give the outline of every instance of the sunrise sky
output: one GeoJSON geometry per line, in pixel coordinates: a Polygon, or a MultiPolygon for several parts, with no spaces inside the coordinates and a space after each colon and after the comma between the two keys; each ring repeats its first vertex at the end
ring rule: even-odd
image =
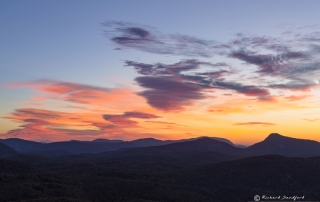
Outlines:
{"type": "Polygon", "coordinates": [[[292,0],[270,1],[187,0],[181,1],[103,0],[57,0],[53,1],[33,0],[1,0],[0,5],[0,71],[0,138],[20,138],[38,141],[89,140],[101,138],[131,140],[148,137],[160,139],[182,139],[202,136],[223,137],[239,144],[250,144],[263,140],[269,133],[276,132],[286,136],[320,141],[319,125],[320,121],[320,16],[319,11],[320,1],[296,1],[292,0]]]}

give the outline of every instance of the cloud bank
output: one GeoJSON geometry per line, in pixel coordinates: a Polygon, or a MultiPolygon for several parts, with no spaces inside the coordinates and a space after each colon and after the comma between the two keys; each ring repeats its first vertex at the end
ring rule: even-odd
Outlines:
{"type": "MultiPolygon", "coordinates": [[[[299,92],[308,91],[318,87],[320,82],[320,32],[311,30],[307,27],[303,28],[297,28],[278,36],[257,36],[240,33],[236,34],[229,41],[221,42],[214,39],[207,40],[185,35],[175,34],[165,34],[152,27],[138,24],[112,21],[104,23],[106,35],[117,45],[123,48],[130,48],[157,54],[166,54],[187,57],[193,59],[184,59],[172,64],[155,63],[151,64],[133,61],[125,61],[125,66],[133,67],[139,75],[135,80],[138,84],[147,89],[137,94],[147,99],[149,104],[155,108],[168,111],[173,110],[181,110],[199,100],[207,98],[205,91],[209,89],[223,89],[230,93],[253,97],[258,101],[275,102],[285,94],[287,97],[294,96],[302,96],[299,92]],[[216,57],[219,61],[213,62],[216,57]],[[199,58],[205,59],[200,62],[199,58]]],[[[294,99],[286,99],[286,101],[294,101],[294,99]]]]}

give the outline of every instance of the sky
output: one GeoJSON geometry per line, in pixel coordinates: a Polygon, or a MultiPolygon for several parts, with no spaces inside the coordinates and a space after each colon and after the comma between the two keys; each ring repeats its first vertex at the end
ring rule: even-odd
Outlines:
{"type": "Polygon", "coordinates": [[[241,1],[221,0],[181,1],[103,0],[57,0],[53,1],[33,0],[2,0],[0,4],[0,56],[0,138],[20,138],[37,141],[93,140],[99,138],[131,140],[150,137],[163,140],[185,139],[203,136],[226,138],[235,143],[248,145],[263,140],[269,134],[275,132],[291,137],[320,141],[319,127],[320,119],[320,26],[319,1],[275,0],[262,1],[246,0],[241,1]]]}

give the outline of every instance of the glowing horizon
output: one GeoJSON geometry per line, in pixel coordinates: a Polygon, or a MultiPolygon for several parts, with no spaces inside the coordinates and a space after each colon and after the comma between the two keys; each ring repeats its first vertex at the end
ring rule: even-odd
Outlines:
{"type": "MultiPolygon", "coordinates": [[[[300,10],[306,15],[304,22],[297,21],[299,16],[287,19],[293,13],[284,13],[272,18],[267,11],[259,11],[259,15],[270,18],[272,22],[265,22],[266,28],[256,29],[251,25],[259,26],[261,22],[249,19],[251,24],[238,28],[241,19],[229,18],[211,28],[209,19],[203,16],[226,15],[219,8],[213,8],[217,13],[209,9],[192,8],[198,3],[189,2],[181,7],[194,10],[198,20],[203,19],[201,23],[194,22],[181,11],[175,10],[182,5],[173,3],[154,5],[133,5],[137,10],[126,10],[118,3],[108,4],[98,2],[90,7],[84,2],[78,3],[86,14],[70,5],[64,5],[62,1],[42,3],[34,3],[36,12],[31,14],[32,8],[8,2],[4,3],[8,11],[3,13],[2,20],[6,28],[2,38],[7,39],[1,52],[5,59],[0,64],[4,73],[1,78],[1,118],[0,138],[20,138],[38,141],[91,140],[100,138],[130,140],[150,137],[163,140],[185,139],[203,136],[225,138],[236,144],[249,145],[260,141],[273,132],[290,137],[320,141],[317,125],[320,120],[320,88],[320,27],[311,16],[316,10],[317,0],[309,4],[310,10],[300,10]],[[140,9],[150,8],[149,13],[168,6],[175,11],[165,16],[155,12],[152,19],[144,19],[140,9]],[[45,13],[50,4],[63,13],[61,18],[54,12],[45,13]],[[16,25],[25,26],[25,36],[18,35],[16,25]],[[184,22],[191,22],[188,26],[178,23],[181,15],[185,16],[184,22]],[[42,18],[49,20],[56,29],[51,28],[42,18]],[[122,8],[128,12],[121,18],[119,13],[122,8]],[[99,8],[109,6],[109,14],[99,8]],[[25,22],[16,22],[25,15],[25,22]],[[86,29],[82,29],[77,23],[83,23],[86,29]],[[176,26],[169,26],[170,18],[176,26]],[[30,23],[30,29],[26,26],[22,23],[30,23]],[[234,26],[232,32],[227,26],[234,26]],[[212,31],[219,28],[216,34],[212,31]],[[89,12],[91,17],[85,18],[89,12]]],[[[254,3],[248,8],[240,7],[237,3],[233,5],[239,13],[251,8],[256,8],[260,4],[254,3]]],[[[264,5],[271,8],[279,2],[272,1],[264,5]]],[[[221,1],[215,1],[222,7],[229,6],[221,1]]],[[[292,10],[299,9],[297,5],[290,5],[292,10]]]]}

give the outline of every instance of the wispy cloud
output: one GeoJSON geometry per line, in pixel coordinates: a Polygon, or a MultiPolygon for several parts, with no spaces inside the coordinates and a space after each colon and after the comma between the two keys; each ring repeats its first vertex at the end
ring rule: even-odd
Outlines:
{"type": "Polygon", "coordinates": [[[302,95],[298,96],[292,95],[293,96],[288,96],[284,98],[290,101],[295,101],[304,99],[310,96],[311,95],[307,96],[309,95],[302,95]]]}
{"type": "Polygon", "coordinates": [[[125,113],[121,115],[107,114],[103,115],[103,117],[104,119],[117,125],[124,126],[135,126],[139,123],[130,119],[132,118],[145,119],[159,118],[161,117],[153,114],[135,111],[131,111],[133,112],[125,112],[125,113]]]}
{"type": "Polygon", "coordinates": [[[28,108],[22,109],[16,109],[12,114],[5,117],[4,118],[10,119],[21,124],[19,128],[12,130],[7,133],[7,136],[12,137],[16,137],[28,139],[33,139],[42,140],[49,139],[54,140],[69,139],[72,135],[72,138],[80,138],[78,139],[88,138],[90,139],[94,137],[105,136],[109,134],[106,134],[107,128],[109,133],[114,132],[111,134],[119,133],[120,130],[123,133],[127,132],[118,128],[113,128],[111,124],[104,121],[98,114],[86,113],[69,113],[50,110],[28,108]]]}
{"type": "Polygon", "coordinates": [[[217,67],[222,66],[227,66],[226,64],[205,62],[193,59],[191,60],[181,60],[180,62],[172,64],[165,64],[161,63],[151,64],[140,63],[132,61],[125,61],[126,66],[130,66],[135,68],[139,74],[150,76],[160,76],[177,75],[187,71],[200,69],[201,66],[217,67]]]}
{"type": "MultiPolygon", "coordinates": [[[[319,86],[320,66],[320,32],[315,31],[316,27],[310,32],[297,28],[278,36],[257,36],[240,33],[236,34],[233,38],[225,42],[219,42],[215,40],[205,40],[183,35],[164,34],[152,27],[136,24],[121,22],[105,22],[107,36],[117,44],[121,46],[159,54],[165,54],[180,55],[205,58],[218,56],[220,62],[211,62],[192,59],[185,60],[172,64],[165,64],[161,63],[149,64],[127,60],[124,65],[134,67],[138,74],[151,77],[137,77],[136,80],[139,85],[148,89],[138,94],[146,98],[151,106],[162,110],[182,109],[196,101],[206,97],[204,89],[224,89],[228,91],[233,91],[237,94],[256,97],[256,100],[274,102],[280,96],[291,94],[292,91],[308,91],[319,86]],[[190,90],[190,97],[182,96],[175,96],[171,99],[165,95],[175,91],[168,88],[159,90],[152,83],[166,86],[167,80],[176,86],[188,85],[197,86],[204,88],[190,90]],[[181,40],[186,45],[181,45],[181,40]]],[[[298,100],[288,98],[287,101],[298,100]]]]}
{"type": "Polygon", "coordinates": [[[194,56],[211,57],[212,55],[211,46],[216,43],[213,41],[206,40],[191,36],[179,34],[164,34],[159,31],[153,27],[149,26],[141,25],[136,23],[132,23],[115,21],[110,21],[101,24],[105,27],[105,34],[116,44],[121,48],[131,48],[152,53],[163,54],[169,54],[189,56],[194,56]]]}
{"type": "Polygon", "coordinates": [[[62,112],[50,110],[27,108],[22,109],[17,109],[12,113],[2,118],[4,118],[12,120],[20,124],[19,128],[9,131],[5,136],[12,137],[16,137],[28,139],[45,140],[60,140],[73,138],[84,139],[90,139],[100,137],[110,138],[116,136],[126,139],[132,139],[131,135],[133,135],[132,130],[134,128],[139,128],[142,130],[133,132],[137,136],[143,136],[143,126],[139,126],[137,121],[131,119],[139,119],[148,120],[162,117],[152,114],[139,111],[127,111],[120,115],[112,114],[103,114],[88,112],[77,113],[75,112],[62,112]]]}
{"type": "Polygon", "coordinates": [[[232,125],[253,125],[268,126],[272,126],[277,125],[277,124],[266,122],[245,122],[241,123],[236,123],[232,125]]]}
{"type": "Polygon", "coordinates": [[[275,55],[270,54],[266,55],[258,55],[254,53],[248,52],[247,52],[243,50],[239,51],[236,51],[231,53],[229,56],[246,62],[250,64],[252,64],[257,65],[259,69],[258,68],[257,72],[262,73],[273,73],[281,69],[281,68],[285,68],[287,63],[291,60],[298,59],[306,59],[307,57],[308,56],[304,53],[300,52],[288,52],[290,51],[281,54],[275,55]]]}
{"type": "Polygon", "coordinates": [[[29,108],[24,108],[22,109],[17,109],[10,115],[3,117],[12,120],[16,122],[21,123],[20,128],[15,129],[8,131],[7,135],[15,137],[27,138],[28,139],[32,138],[39,139],[45,139],[49,136],[55,136],[60,134],[54,130],[49,128],[59,125],[56,121],[63,118],[67,114],[52,111],[48,110],[35,109],[29,108]]]}
{"type": "Polygon", "coordinates": [[[129,111],[131,112],[126,112],[122,115],[123,117],[132,118],[147,119],[157,118],[161,118],[162,117],[153,114],[147,113],[136,111],[129,111]]]}
{"type": "Polygon", "coordinates": [[[309,122],[318,122],[320,119],[316,118],[314,119],[302,119],[309,122]]]}
{"type": "Polygon", "coordinates": [[[215,81],[213,84],[213,86],[221,87],[222,88],[234,90],[239,93],[243,94],[247,96],[256,96],[260,98],[266,97],[270,96],[269,91],[263,88],[252,85],[243,85],[238,83],[232,82],[215,81]]]}
{"type": "MultiPolygon", "coordinates": [[[[63,81],[49,80],[38,80],[34,81],[15,84],[15,87],[30,87],[34,89],[39,92],[47,94],[47,99],[51,99],[60,100],[73,103],[79,104],[83,104],[91,106],[104,106],[102,105],[125,103],[129,104],[129,100],[139,100],[140,103],[144,101],[138,97],[132,89],[107,88],[77,83],[67,82],[63,81]]],[[[41,96],[44,97],[44,95],[41,96]]]]}
{"type": "Polygon", "coordinates": [[[145,122],[158,124],[165,125],[170,125],[181,126],[186,127],[183,125],[179,124],[170,122],[160,121],[145,121],[145,122]]]}
{"type": "Polygon", "coordinates": [[[268,86],[271,88],[278,89],[282,89],[294,91],[308,91],[312,88],[318,86],[318,84],[317,84],[313,82],[313,83],[307,81],[295,80],[297,81],[292,81],[287,83],[279,84],[272,84],[268,86]]]}

